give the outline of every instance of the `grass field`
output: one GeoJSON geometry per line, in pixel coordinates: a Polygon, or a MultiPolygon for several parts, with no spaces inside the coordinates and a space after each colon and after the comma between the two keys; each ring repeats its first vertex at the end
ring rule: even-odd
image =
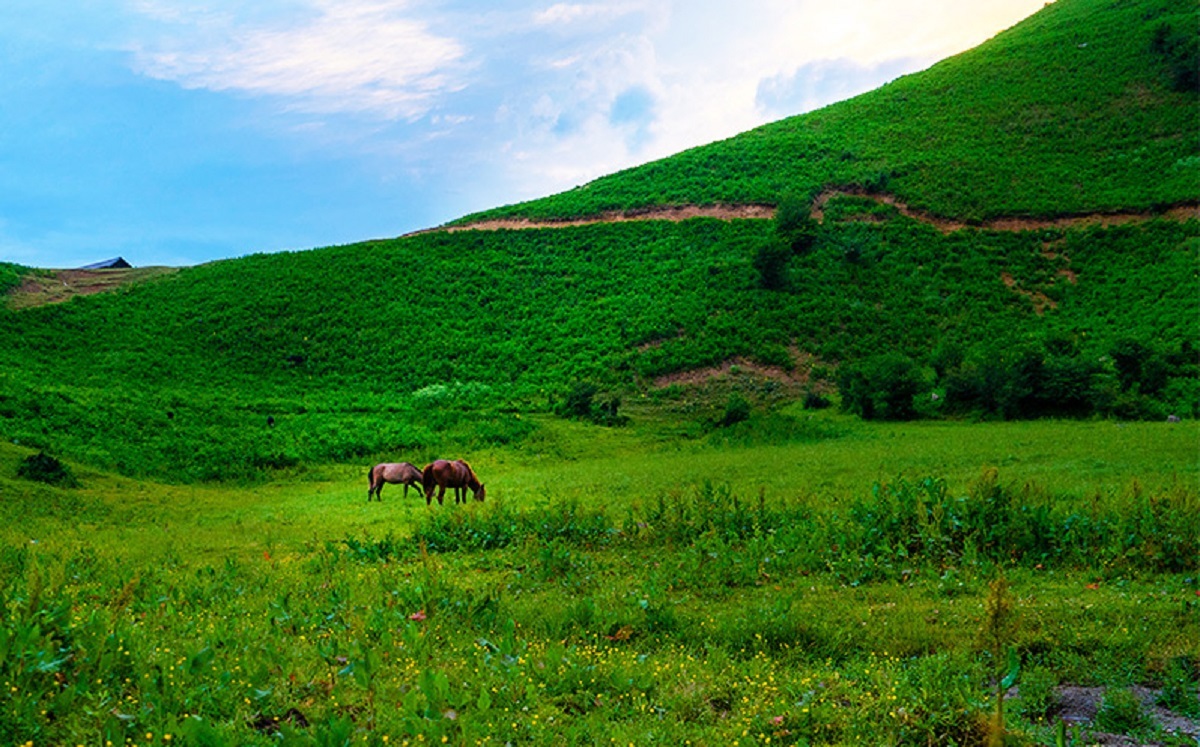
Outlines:
{"type": "Polygon", "coordinates": [[[562,219],[667,207],[746,206],[776,219],[645,221],[514,231],[433,232],[311,251],[255,255],[188,268],[73,277],[0,262],[0,630],[0,747],[466,745],[1189,745],[1200,739],[1200,313],[1196,7],[1167,0],[1060,0],[984,45],[854,99],[606,177],[559,195],[463,218],[562,219]],[[389,486],[378,504],[365,500],[370,461],[427,461],[466,457],[487,485],[487,502],[436,506],[389,486]]]}
{"type": "Polygon", "coordinates": [[[702,435],[634,407],[631,426],[611,430],[546,417],[521,446],[465,454],[489,488],[486,504],[432,506],[389,485],[381,503],[366,503],[366,464],[317,466],[264,485],[161,485],[75,468],[81,487],[63,490],[13,478],[26,449],[0,445],[3,698],[0,729],[21,744],[684,744],[975,744],[1000,733],[994,715],[996,682],[1008,675],[1022,694],[1006,704],[1008,743],[1056,743],[1058,684],[1105,686],[1112,704],[1064,743],[1084,744],[1088,729],[1191,744],[1145,719],[1149,707],[1130,700],[1131,685],[1154,687],[1175,712],[1196,716],[1196,669],[1199,664],[1200,427],[1193,423],[1039,422],[871,424],[828,411],[786,411],[702,435]],[[1079,541],[1034,549],[1022,532],[1040,522],[1079,541]],[[971,507],[1004,510],[991,519],[1013,530],[992,542],[971,507]],[[924,520],[905,524],[904,505],[915,497],[924,520]],[[935,518],[944,510],[968,523],[969,533],[935,518]]]}

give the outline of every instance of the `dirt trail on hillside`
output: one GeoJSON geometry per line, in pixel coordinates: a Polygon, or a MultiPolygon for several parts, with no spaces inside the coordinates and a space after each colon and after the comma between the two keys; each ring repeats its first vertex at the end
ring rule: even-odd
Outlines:
{"type": "MultiPolygon", "coordinates": [[[[945,218],[911,208],[905,203],[890,195],[872,194],[853,189],[831,189],[821,193],[814,202],[811,215],[821,223],[824,219],[824,209],[829,200],[838,196],[858,196],[894,207],[899,213],[932,226],[947,234],[969,228],[985,230],[1015,232],[1051,228],[1074,228],[1092,226],[1112,226],[1147,221],[1155,218],[1182,221],[1200,217],[1200,202],[1176,205],[1162,213],[1138,212],[1094,213],[1053,218],[1003,217],[972,223],[945,218]]],[[[768,220],[774,218],[775,210],[773,206],[757,204],[741,205],[724,204],[711,206],[680,206],[608,212],[593,217],[564,220],[499,219],[454,226],[448,226],[416,232],[412,235],[434,231],[455,232],[477,230],[529,230],[636,221],[681,221],[699,217],[708,217],[723,220],[740,220],[745,219],[768,220]]]]}
{"type": "Polygon", "coordinates": [[[996,231],[1009,231],[1014,232],[1052,228],[1073,228],[1093,226],[1110,226],[1147,221],[1156,218],[1183,221],[1193,218],[1200,218],[1200,202],[1175,205],[1159,215],[1148,211],[1135,212],[1093,213],[1052,218],[1003,217],[972,223],[940,217],[923,211],[913,209],[893,196],[870,193],[852,188],[823,191],[814,202],[811,215],[819,222],[823,222],[825,205],[834,197],[845,196],[861,197],[894,207],[902,215],[933,226],[943,233],[950,233],[968,228],[996,231]]]}
{"type": "Polygon", "coordinates": [[[421,233],[436,231],[456,232],[474,230],[516,230],[554,228],[610,223],[648,221],[665,221],[678,222],[700,217],[706,217],[724,220],[755,219],[772,219],[776,209],[771,205],[750,205],[672,206],[623,211],[609,211],[590,218],[538,221],[527,219],[496,219],[455,226],[449,226],[416,232],[421,233]]]}

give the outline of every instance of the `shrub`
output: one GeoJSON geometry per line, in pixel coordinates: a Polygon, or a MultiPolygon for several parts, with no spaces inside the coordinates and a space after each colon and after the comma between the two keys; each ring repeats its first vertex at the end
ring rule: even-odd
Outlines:
{"type": "Polygon", "coordinates": [[[838,384],[841,391],[843,408],[866,419],[893,420],[909,420],[916,416],[913,398],[928,387],[928,382],[914,361],[903,354],[891,353],[866,359],[862,363],[844,365],[838,372],[838,384]]]}
{"type": "Polygon", "coordinates": [[[1154,28],[1151,46],[1152,51],[1164,59],[1171,73],[1173,87],[1179,91],[1200,92],[1200,44],[1194,28],[1189,29],[1187,23],[1177,27],[1164,20],[1154,28]]]}
{"type": "Polygon", "coordinates": [[[781,201],[777,208],[775,216],[775,232],[795,254],[802,254],[810,250],[816,243],[820,227],[816,220],[811,217],[810,205],[811,201],[788,195],[781,201]]]}
{"type": "Polygon", "coordinates": [[[620,426],[628,422],[628,418],[619,414],[621,400],[618,396],[613,395],[598,399],[599,387],[592,383],[584,381],[576,383],[556,409],[557,414],[567,418],[588,420],[599,425],[612,426],[620,426]]]}
{"type": "Polygon", "coordinates": [[[766,290],[784,290],[787,286],[787,265],[792,253],[792,248],[782,241],[774,240],[768,240],[758,245],[752,261],[754,269],[758,272],[760,287],[766,290]]]}
{"type": "Polygon", "coordinates": [[[587,418],[591,416],[594,398],[599,390],[597,386],[591,382],[581,381],[574,384],[556,410],[560,416],[570,418],[587,418]]]}
{"type": "Polygon", "coordinates": [[[78,487],[79,482],[69,467],[56,458],[43,452],[39,452],[24,459],[18,468],[18,476],[27,479],[64,487],[78,487]]]}
{"type": "Polygon", "coordinates": [[[732,392],[729,397],[726,404],[725,410],[718,424],[723,427],[728,427],[749,419],[751,412],[751,404],[744,396],[737,392],[732,392]]]}
{"type": "Polygon", "coordinates": [[[802,402],[803,408],[807,410],[816,410],[828,408],[831,404],[830,400],[817,391],[810,389],[805,391],[802,402]]]}

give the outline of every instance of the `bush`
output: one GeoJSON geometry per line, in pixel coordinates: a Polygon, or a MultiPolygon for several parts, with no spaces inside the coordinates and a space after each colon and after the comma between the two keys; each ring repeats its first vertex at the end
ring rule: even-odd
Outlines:
{"type": "Polygon", "coordinates": [[[784,198],[777,207],[775,218],[775,232],[795,254],[804,254],[816,244],[820,227],[816,220],[811,217],[810,201],[793,196],[784,198]]]}
{"type": "Polygon", "coordinates": [[[830,400],[817,391],[810,389],[805,391],[802,402],[803,408],[807,410],[818,410],[828,408],[831,404],[830,400]]]}
{"type": "Polygon", "coordinates": [[[891,420],[908,420],[917,417],[913,398],[928,388],[928,383],[918,366],[911,358],[899,353],[890,353],[869,358],[860,363],[843,366],[838,373],[838,385],[841,392],[843,408],[866,419],[891,420]]]}
{"type": "Polygon", "coordinates": [[[744,421],[750,417],[751,411],[751,405],[749,401],[737,391],[729,395],[724,413],[718,424],[723,427],[728,427],[744,421]]]}
{"type": "Polygon", "coordinates": [[[753,258],[753,265],[759,276],[759,286],[766,290],[784,290],[787,286],[787,266],[793,250],[783,241],[770,240],[759,244],[753,258]]]}
{"type": "Polygon", "coordinates": [[[619,414],[621,399],[614,395],[597,400],[599,388],[591,382],[577,382],[568,393],[565,399],[556,409],[557,414],[563,417],[575,419],[584,419],[600,425],[611,426],[620,426],[628,422],[628,418],[619,414]]]}
{"type": "Polygon", "coordinates": [[[39,452],[24,459],[18,468],[17,473],[19,477],[62,487],[78,487],[79,483],[69,467],[56,458],[43,452],[39,452]]]}
{"type": "Polygon", "coordinates": [[[1177,27],[1164,20],[1154,30],[1150,49],[1164,59],[1171,73],[1173,86],[1178,92],[1200,92],[1200,41],[1197,37],[1193,24],[1182,24],[1177,27]]]}
{"type": "Polygon", "coordinates": [[[568,418],[587,418],[591,416],[594,398],[599,390],[595,384],[583,380],[573,385],[562,402],[555,408],[558,415],[568,418]]]}

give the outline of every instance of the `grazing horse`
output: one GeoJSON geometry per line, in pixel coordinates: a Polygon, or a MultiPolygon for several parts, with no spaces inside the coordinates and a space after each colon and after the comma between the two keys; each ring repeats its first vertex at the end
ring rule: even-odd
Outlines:
{"type": "Polygon", "coordinates": [[[441,506],[446,488],[454,488],[455,503],[466,503],[465,490],[469,488],[473,492],[475,500],[482,502],[485,498],[485,489],[468,463],[462,460],[449,461],[445,460],[437,460],[424,467],[422,479],[427,505],[431,505],[434,488],[439,488],[437,499],[441,506]]]}
{"type": "Polygon", "coordinates": [[[384,483],[399,484],[404,484],[404,496],[407,497],[407,492],[410,485],[418,485],[422,479],[422,471],[414,465],[407,462],[403,463],[380,463],[372,467],[369,473],[369,481],[368,502],[373,496],[381,501],[381,491],[384,483]]]}

